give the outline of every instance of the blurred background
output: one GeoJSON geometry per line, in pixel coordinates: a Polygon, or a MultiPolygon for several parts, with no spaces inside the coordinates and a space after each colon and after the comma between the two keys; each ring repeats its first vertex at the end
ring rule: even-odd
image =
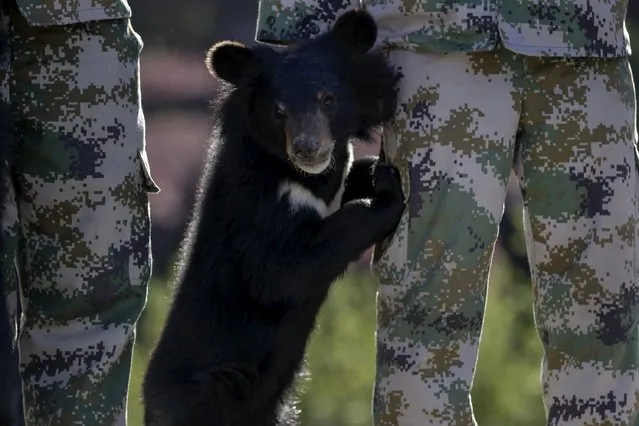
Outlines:
{"type": "MultiPolygon", "coordinates": [[[[140,383],[149,354],[165,319],[170,293],[169,287],[176,253],[193,200],[194,189],[200,170],[203,151],[211,126],[209,107],[216,86],[203,65],[205,50],[220,39],[233,39],[248,43],[253,42],[258,0],[129,0],[133,11],[133,25],[144,41],[141,66],[143,101],[146,118],[148,150],[153,176],[163,191],[152,198],[154,272],[147,305],[140,322],[131,381],[129,420],[131,425],[141,424],[140,383]]],[[[472,397],[478,423],[488,426],[538,426],[544,424],[539,375],[541,348],[533,326],[531,287],[521,228],[521,198],[515,185],[511,185],[490,280],[488,309],[472,397]]],[[[320,315],[318,328],[312,338],[308,354],[311,380],[305,383],[300,394],[301,426],[369,426],[371,421],[371,399],[374,374],[375,284],[368,272],[368,259],[366,255],[333,289],[320,315]]],[[[632,40],[639,40],[639,2],[631,1],[628,22],[632,40]]],[[[633,58],[633,70],[639,70],[639,54],[633,58]]],[[[357,147],[357,154],[366,153],[362,147],[357,147]]],[[[376,153],[377,146],[367,150],[376,153]]]]}

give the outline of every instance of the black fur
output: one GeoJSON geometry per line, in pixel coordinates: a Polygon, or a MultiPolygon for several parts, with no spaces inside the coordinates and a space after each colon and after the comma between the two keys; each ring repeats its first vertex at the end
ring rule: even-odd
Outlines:
{"type": "Polygon", "coordinates": [[[300,367],[315,319],[332,283],[368,248],[385,237],[395,228],[404,207],[401,185],[396,170],[388,165],[374,165],[369,158],[358,165],[346,195],[350,201],[325,218],[311,207],[292,208],[290,196],[277,197],[283,181],[299,184],[328,205],[339,196],[349,164],[349,139],[355,137],[369,140],[375,127],[390,120],[395,108],[394,77],[380,55],[366,54],[375,40],[375,24],[365,12],[355,11],[346,13],[335,26],[338,30],[279,52],[263,45],[249,49],[235,43],[223,42],[213,47],[206,60],[211,72],[231,85],[219,104],[218,123],[198,191],[194,215],[183,248],[178,282],[166,325],[150,360],[143,386],[146,425],[270,426],[287,421],[277,418],[284,397],[300,367]],[[314,142],[321,139],[320,148],[330,146],[329,139],[333,141],[331,167],[317,175],[301,171],[287,149],[300,140],[314,142]]]}
{"type": "MultiPolygon", "coordinates": [[[[13,338],[13,328],[10,323],[9,315],[4,295],[6,278],[2,270],[0,273],[0,426],[17,426],[23,424],[21,405],[21,381],[18,369],[18,357],[13,338]]],[[[0,212],[4,211],[7,195],[6,182],[1,180],[8,175],[9,165],[11,161],[14,145],[14,130],[13,123],[9,108],[5,103],[0,103],[0,212]]],[[[8,34],[0,28],[0,60],[6,59],[5,55],[9,54],[8,34]]],[[[0,253],[5,253],[6,249],[4,232],[0,231],[0,253]]]]}
{"type": "Polygon", "coordinates": [[[380,159],[376,156],[367,156],[359,159],[355,161],[349,171],[345,184],[345,188],[341,200],[342,205],[354,200],[365,198],[373,198],[375,195],[375,181],[374,176],[380,159]]]}

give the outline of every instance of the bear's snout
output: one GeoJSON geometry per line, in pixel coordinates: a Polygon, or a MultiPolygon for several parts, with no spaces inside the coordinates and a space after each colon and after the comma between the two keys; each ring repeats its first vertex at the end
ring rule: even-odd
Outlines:
{"type": "Polygon", "coordinates": [[[288,156],[297,167],[307,173],[316,174],[324,172],[331,165],[331,158],[334,146],[334,139],[331,134],[329,118],[320,110],[316,110],[309,113],[303,114],[298,114],[288,118],[285,124],[285,131],[288,156]]]}
{"type": "Polygon", "coordinates": [[[317,155],[319,151],[320,144],[318,139],[310,137],[303,136],[297,138],[293,141],[292,148],[293,154],[296,159],[307,162],[311,162],[315,160],[317,155]]]}

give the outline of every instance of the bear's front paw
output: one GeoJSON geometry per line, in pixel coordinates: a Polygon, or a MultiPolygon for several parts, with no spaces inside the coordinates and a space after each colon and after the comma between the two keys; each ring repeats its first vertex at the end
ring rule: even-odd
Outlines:
{"type": "Polygon", "coordinates": [[[382,163],[378,163],[375,170],[375,197],[376,199],[386,203],[403,203],[404,199],[401,180],[397,168],[391,164],[382,163]]]}
{"type": "Polygon", "coordinates": [[[393,233],[399,222],[404,211],[405,206],[401,180],[398,171],[393,165],[387,164],[378,164],[375,173],[375,203],[378,207],[381,214],[379,225],[380,227],[378,241],[393,233]]]}

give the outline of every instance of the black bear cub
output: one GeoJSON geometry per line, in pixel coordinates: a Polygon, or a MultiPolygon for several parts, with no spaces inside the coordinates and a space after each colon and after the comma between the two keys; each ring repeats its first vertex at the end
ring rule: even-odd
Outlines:
{"type": "Polygon", "coordinates": [[[210,72],[227,85],[218,110],[214,136],[199,187],[194,214],[183,249],[178,281],[167,321],[150,361],[143,385],[146,425],[270,426],[286,422],[279,417],[284,398],[302,362],[308,338],[314,327],[316,316],[331,285],[368,248],[388,236],[397,226],[405,204],[397,170],[369,158],[352,167],[352,137],[370,141],[375,128],[391,119],[395,108],[395,77],[381,56],[370,53],[377,35],[377,27],[368,13],[356,9],[340,16],[331,31],[282,50],[260,45],[250,48],[234,42],[222,42],[213,46],[206,57],[210,72]]]}

